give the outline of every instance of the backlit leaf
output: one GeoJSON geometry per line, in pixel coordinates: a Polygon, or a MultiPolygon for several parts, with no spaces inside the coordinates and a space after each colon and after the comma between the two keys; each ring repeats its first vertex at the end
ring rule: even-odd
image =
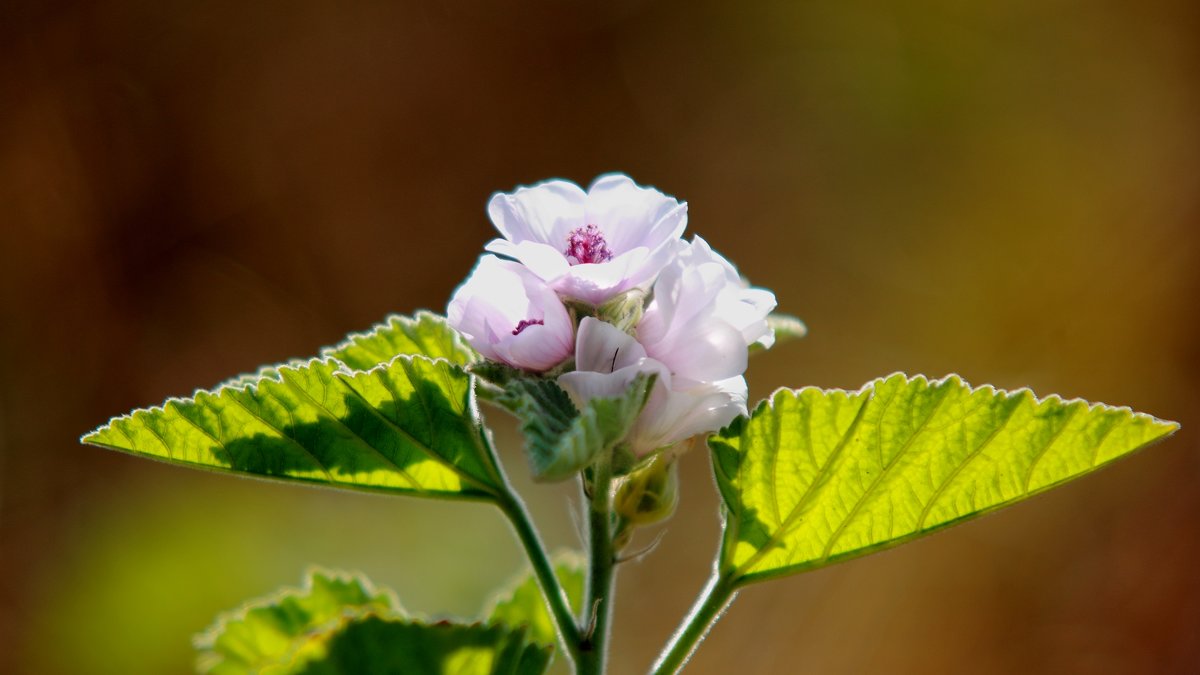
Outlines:
{"type": "Polygon", "coordinates": [[[987,386],[973,389],[954,376],[932,382],[899,374],[873,381],[857,392],[818,389],[784,390],[710,439],[714,468],[728,515],[720,563],[724,574],[739,584],[810,569],[885,548],[1013,503],[1095,469],[1173,433],[1179,425],[1121,408],[1052,396],[1039,401],[1029,390],[1001,391],[987,386]]]}
{"type": "Polygon", "coordinates": [[[353,576],[314,571],[309,574],[304,588],[283,590],[269,597],[250,603],[238,610],[220,618],[211,629],[197,638],[196,645],[199,651],[198,670],[206,675],[246,675],[267,671],[285,664],[302,662],[314,655],[322,655],[330,638],[352,619],[374,614],[399,618],[402,614],[399,606],[390,593],[374,590],[366,580],[353,576]]]}
{"type": "Polygon", "coordinates": [[[501,483],[488,440],[480,424],[471,377],[461,367],[443,359],[404,355],[368,371],[350,371],[331,357],[265,369],[255,376],[245,376],[212,392],[199,391],[189,399],[172,398],[161,407],[139,410],[115,419],[81,439],[86,443],[191,467],[344,488],[449,498],[487,499],[499,494],[501,483]]]}
{"type": "MultiPolygon", "coordinates": [[[[488,623],[499,623],[512,627],[523,627],[527,629],[530,639],[542,645],[552,646],[557,643],[556,631],[552,618],[547,610],[542,593],[536,579],[530,571],[510,587],[500,592],[484,615],[488,623]]],[[[585,560],[579,553],[563,552],[553,558],[554,571],[566,594],[572,611],[577,615],[582,604],[585,576],[585,560]]]]}

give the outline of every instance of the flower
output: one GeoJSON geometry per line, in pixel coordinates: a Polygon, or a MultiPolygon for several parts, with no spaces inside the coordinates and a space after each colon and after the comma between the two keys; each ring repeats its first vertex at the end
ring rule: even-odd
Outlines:
{"type": "Polygon", "coordinates": [[[769,348],[775,338],[765,318],[777,304],[771,291],[749,287],[729,261],[712,250],[704,240],[697,236],[660,275],[653,286],[653,298],[637,326],[637,338],[650,357],[668,366],[674,378],[682,383],[697,384],[739,376],[746,370],[749,346],[757,343],[769,348]]]}
{"type": "Polygon", "coordinates": [[[624,174],[606,174],[596,179],[586,193],[576,184],[562,180],[551,180],[508,193],[496,193],[488,204],[488,215],[502,236],[489,242],[486,250],[519,261],[564,296],[597,305],[631,288],[649,284],[685,244],[680,238],[686,226],[687,205],[652,188],[639,186],[624,174]]]}
{"type": "Polygon", "coordinates": [[[696,435],[712,432],[726,425],[739,415],[746,414],[747,387],[744,378],[739,375],[717,381],[691,384],[677,381],[664,363],[648,356],[645,348],[632,336],[607,323],[588,316],[581,322],[576,339],[576,370],[560,375],[556,381],[580,407],[593,398],[610,398],[623,395],[639,373],[655,373],[657,378],[646,404],[625,441],[636,454],[643,455],[674,444],[696,435]]]}
{"type": "Polygon", "coordinates": [[[555,291],[520,264],[485,254],[469,277],[454,293],[447,310],[449,324],[463,334],[472,346],[485,357],[517,368],[539,372],[552,368],[570,355],[574,345],[572,320],[555,291]]]}

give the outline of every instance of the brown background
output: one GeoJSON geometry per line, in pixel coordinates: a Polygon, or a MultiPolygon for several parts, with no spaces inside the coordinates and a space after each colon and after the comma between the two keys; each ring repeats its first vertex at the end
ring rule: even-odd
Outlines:
{"type": "MultiPolygon", "coordinates": [[[[483,208],[489,193],[557,175],[585,183],[600,172],[620,170],[690,202],[691,226],[810,324],[810,338],[756,358],[748,374],[756,398],[783,384],[851,387],[899,369],[1129,405],[1185,424],[1172,441],[1032,502],[888,553],[746,590],[696,658],[692,673],[1179,673],[1200,671],[1200,466],[1196,377],[1200,369],[1200,12],[1190,0],[852,3],[608,2],[545,0],[513,9],[487,3],[291,3],[6,0],[0,14],[0,673],[183,673],[191,667],[190,637],[221,610],[300,577],[307,563],[365,571],[417,612],[471,614],[522,562],[500,516],[489,508],[341,494],[206,475],[77,445],[76,437],[112,416],[268,363],[309,354],[394,312],[441,308],[492,233],[483,208]]],[[[718,538],[715,497],[703,454],[685,460],[683,503],[656,555],[621,570],[613,673],[642,672],[701,586],[718,538]]],[[[574,544],[568,488],[536,486],[528,494],[546,536],[558,546],[574,544]]],[[[511,474],[524,480],[522,458],[506,454],[511,474]]],[[[500,420],[501,440],[513,448],[510,423],[500,420]]]]}

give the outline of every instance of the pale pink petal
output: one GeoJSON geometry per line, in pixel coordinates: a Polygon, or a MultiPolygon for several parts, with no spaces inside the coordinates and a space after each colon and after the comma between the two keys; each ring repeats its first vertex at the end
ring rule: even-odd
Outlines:
{"type": "Polygon", "coordinates": [[[611,373],[603,373],[577,370],[560,375],[557,382],[568,394],[577,407],[581,409],[590,401],[597,398],[616,398],[625,394],[637,375],[641,372],[637,366],[630,366],[611,373]]]}
{"type": "Polygon", "coordinates": [[[552,284],[559,293],[566,297],[577,299],[595,305],[600,304],[616,295],[637,285],[641,277],[645,275],[644,270],[647,249],[636,249],[617,256],[609,262],[600,264],[583,264],[570,266],[563,275],[553,280],[552,284]]]}
{"type": "Polygon", "coordinates": [[[545,371],[560,363],[570,355],[571,347],[569,338],[564,340],[562,335],[554,327],[536,324],[525,327],[516,335],[503,336],[496,346],[497,351],[505,362],[515,366],[534,371],[545,371]]]}
{"type": "Polygon", "coordinates": [[[553,248],[548,245],[532,241],[526,241],[516,245],[504,239],[494,239],[485,246],[486,250],[514,259],[524,265],[536,276],[548,282],[552,282],[568,272],[571,268],[566,259],[559,250],[553,248]]]}
{"type": "Polygon", "coordinates": [[[718,320],[696,321],[691,330],[679,331],[676,339],[646,345],[649,356],[667,365],[675,377],[690,384],[724,379],[742,374],[748,365],[748,349],[741,332],[726,322],[718,320]]]}
{"type": "Polygon", "coordinates": [[[487,255],[482,257],[469,277],[455,292],[447,308],[448,323],[466,337],[469,343],[486,358],[499,361],[520,369],[543,371],[561,362],[572,353],[574,345],[572,322],[569,315],[555,292],[521,264],[487,255]]]}
{"type": "Polygon", "coordinates": [[[639,186],[624,174],[609,174],[597,178],[588,190],[585,221],[590,224],[595,224],[603,231],[611,249],[618,252],[641,246],[653,249],[668,239],[680,237],[686,225],[686,205],[653,188],[639,186]]]}
{"type": "Polygon", "coordinates": [[[570,231],[584,225],[586,193],[574,183],[562,180],[553,180],[526,187],[522,187],[511,193],[495,193],[488,204],[488,214],[493,223],[505,238],[517,244],[526,241],[534,241],[555,246],[564,241],[570,231]]]}
{"type": "Polygon", "coordinates": [[[744,378],[738,377],[683,390],[676,390],[666,387],[660,389],[656,386],[639,421],[636,437],[635,453],[644,454],[679,442],[694,436],[713,432],[725,426],[738,416],[746,414],[746,386],[744,378]]]}
{"type": "Polygon", "coordinates": [[[609,373],[622,368],[636,364],[646,356],[646,351],[633,337],[612,325],[591,317],[585,317],[580,324],[576,339],[576,370],[609,373]]]}

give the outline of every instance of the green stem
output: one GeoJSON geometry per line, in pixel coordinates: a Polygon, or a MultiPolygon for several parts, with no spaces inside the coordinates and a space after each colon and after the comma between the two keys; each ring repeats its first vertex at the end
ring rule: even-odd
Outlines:
{"type": "Polygon", "coordinates": [[[529,559],[548,608],[554,621],[560,643],[565,649],[574,663],[579,664],[583,657],[580,650],[581,638],[565,592],[556,575],[539,536],[522,501],[510,488],[499,502],[499,506],[508,518],[529,559]]]}
{"type": "Polygon", "coordinates": [[[652,669],[652,675],[664,675],[677,673],[686,663],[712,626],[721,616],[732,600],[736,593],[733,583],[721,575],[718,570],[714,572],[701,596],[652,669]]]}
{"type": "Polygon", "coordinates": [[[611,457],[604,456],[594,465],[591,492],[592,499],[588,511],[590,560],[586,599],[583,607],[585,630],[580,646],[581,660],[577,661],[577,674],[582,675],[602,675],[606,668],[608,640],[613,602],[613,588],[615,577],[615,555],[612,526],[612,478],[611,457]]]}

